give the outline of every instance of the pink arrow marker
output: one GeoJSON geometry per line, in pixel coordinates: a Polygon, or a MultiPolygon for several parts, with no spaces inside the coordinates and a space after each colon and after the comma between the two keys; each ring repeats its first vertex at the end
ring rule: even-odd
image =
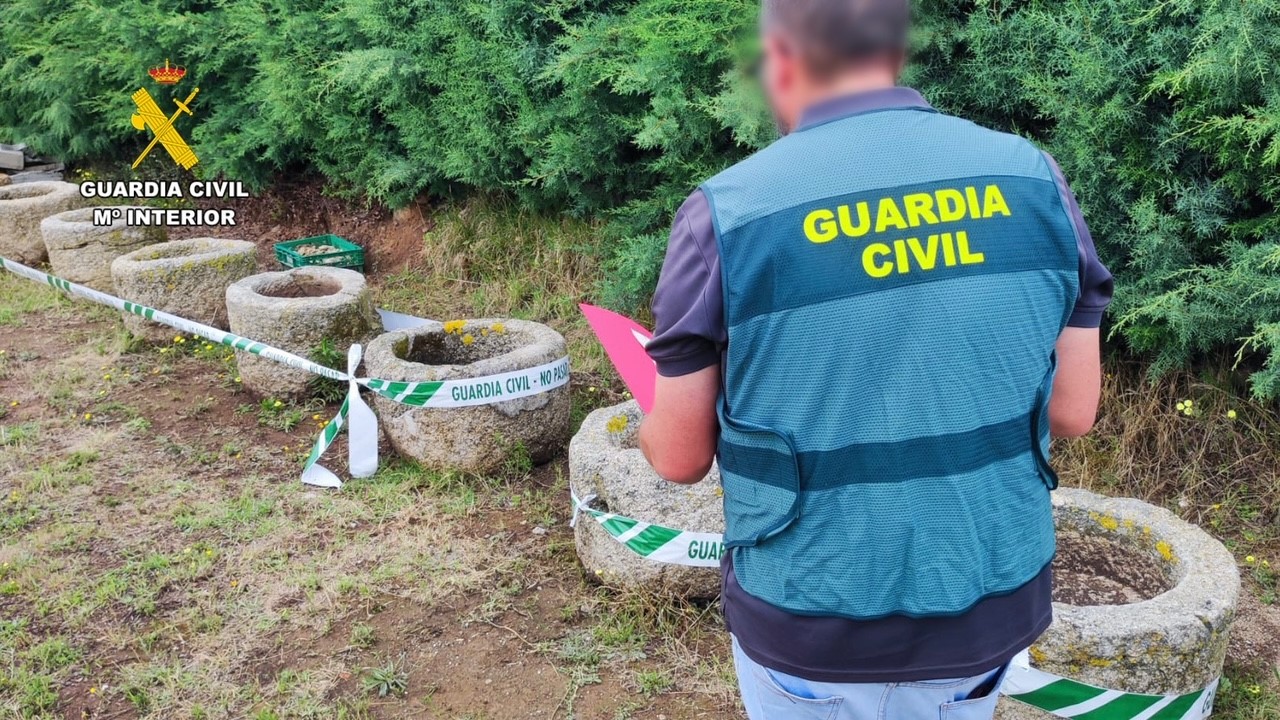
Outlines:
{"type": "Polygon", "coordinates": [[[653,334],[631,319],[611,311],[584,303],[579,306],[604,348],[608,357],[643,411],[649,413],[653,404],[657,372],[655,364],[645,351],[645,346],[653,334]]]}

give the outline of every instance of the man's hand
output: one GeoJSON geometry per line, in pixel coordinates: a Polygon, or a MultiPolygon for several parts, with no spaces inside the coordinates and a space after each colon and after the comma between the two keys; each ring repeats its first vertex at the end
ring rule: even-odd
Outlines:
{"type": "Polygon", "coordinates": [[[1058,365],[1049,410],[1051,432],[1054,437],[1080,437],[1089,432],[1096,420],[1101,388],[1100,333],[1098,329],[1073,328],[1068,326],[1061,334],[1056,345],[1058,365]]]}
{"type": "Polygon", "coordinates": [[[662,478],[675,483],[692,484],[704,478],[713,463],[719,430],[716,405],[720,379],[719,364],[680,377],[657,377],[653,409],[643,421],[639,433],[639,444],[646,458],[662,478]]]}

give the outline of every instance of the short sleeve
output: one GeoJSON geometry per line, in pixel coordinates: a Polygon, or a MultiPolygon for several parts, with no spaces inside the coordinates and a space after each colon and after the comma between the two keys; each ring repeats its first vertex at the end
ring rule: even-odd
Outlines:
{"type": "Polygon", "coordinates": [[[1068,211],[1075,232],[1079,256],[1080,293],[1068,322],[1068,327],[1087,328],[1100,328],[1103,314],[1112,299],[1114,287],[1113,276],[1099,259],[1093,239],[1074,195],[1070,189],[1060,168],[1053,158],[1045,154],[1046,159],[1051,167],[1061,198],[1068,211]]]}
{"type": "Polygon", "coordinates": [[[656,323],[655,334],[645,348],[662,376],[673,377],[689,374],[717,364],[727,340],[727,331],[724,321],[722,286],[719,257],[709,201],[699,189],[687,198],[676,214],[652,307],[656,323]]]}

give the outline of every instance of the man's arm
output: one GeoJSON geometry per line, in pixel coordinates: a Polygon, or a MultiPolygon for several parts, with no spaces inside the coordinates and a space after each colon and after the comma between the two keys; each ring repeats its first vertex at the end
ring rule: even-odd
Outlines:
{"type": "Polygon", "coordinates": [[[640,448],[661,477],[677,483],[695,483],[705,476],[713,461],[718,435],[716,404],[720,381],[719,358],[727,340],[718,253],[709,204],[702,191],[694,191],[676,214],[653,304],[656,325],[654,337],[645,345],[658,370],[654,406],[640,427],[640,448]]]}
{"type": "Polygon", "coordinates": [[[1045,154],[1076,234],[1079,258],[1080,293],[1066,327],[1057,340],[1056,351],[1058,366],[1049,407],[1051,434],[1056,437],[1079,437],[1089,432],[1096,420],[1101,388],[1101,367],[1100,326],[1103,314],[1113,295],[1113,280],[1111,274],[1099,260],[1093,240],[1078,203],[1057,163],[1045,154]]]}
{"type": "Polygon", "coordinates": [[[1101,391],[1100,333],[1097,328],[1067,327],[1058,339],[1056,346],[1058,365],[1049,408],[1051,434],[1056,437],[1079,437],[1088,433],[1095,423],[1101,391]]]}
{"type": "Polygon", "coordinates": [[[719,364],[679,377],[658,376],[653,408],[643,421],[639,434],[640,448],[657,473],[668,481],[689,485],[703,479],[711,467],[715,454],[719,429],[716,406],[719,383],[719,364]]]}

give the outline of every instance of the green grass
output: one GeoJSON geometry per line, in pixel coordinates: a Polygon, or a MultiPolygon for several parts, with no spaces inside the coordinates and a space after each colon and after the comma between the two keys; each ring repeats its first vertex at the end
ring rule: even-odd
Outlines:
{"type": "Polygon", "coordinates": [[[47,286],[12,274],[6,271],[0,271],[0,296],[5,300],[0,306],[0,326],[19,327],[23,325],[23,316],[34,312],[59,311],[61,315],[73,311],[73,305],[77,304],[62,293],[47,286]]]}

